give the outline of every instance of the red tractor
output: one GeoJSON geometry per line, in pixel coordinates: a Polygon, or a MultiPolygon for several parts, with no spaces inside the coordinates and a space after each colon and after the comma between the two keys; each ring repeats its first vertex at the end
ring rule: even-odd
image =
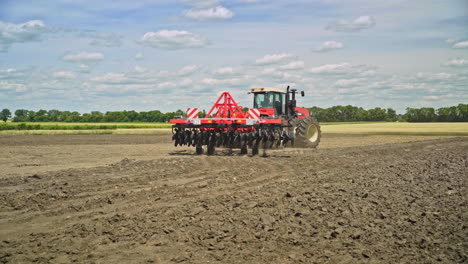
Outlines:
{"type": "MultiPolygon", "coordinates": [[[[245,112],[242,111],[242,107],[238,105],[228,92],[223,92],[216,102],[204,118],[198,118],[198,108],[188,108],[186,117],[179,119],[171,119],[169,123],[173,123],[173,140],[176,146],[181,145],[196,146],[196,154],[202,154],[206,145],[207,155],[213,155],[216,147],[235,148],[240,148],[242,154],[247,154],[249,147],[252,151],[252,155],[257,155],[260,147],[264,149],[283,147],[289,144],[294,147],[313,148],[317,147],[320,141],[321,133],[320,126],[316,119],[312,117],[307,109],[296,106],[296,89],[291,89],[287,86],[286,92],[275,88],[252,88],[250,92],[254,94],[254,103],[252,108],[245,112]]],[[[300,93],[304,97],[304,92],[300,93]]]]}

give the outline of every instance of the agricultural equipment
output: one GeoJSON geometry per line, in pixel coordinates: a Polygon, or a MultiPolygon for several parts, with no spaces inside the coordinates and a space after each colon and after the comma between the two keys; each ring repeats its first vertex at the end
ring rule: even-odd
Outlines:
{"type": "MultiPolygon", "coordinates": [[[[252,88],[250,93],[254,94],[253,107],[244,112],[242,108],[228,92],[223,92],[204,118],[199,118],[198,108],[188,108],[185,117],[169,120],[173,125],[173,139],[175,146],[181,145],[194,146],[197,154],[202,154],[205,147],[208,155],[213,155],[216,147],[239,148],[242,154],[247,154],[249,147],[252,151],[252,155],[258,155],[259,148],[266,149],[283,147],[290,145],[294,147],[313,148],[317,147],[320,141],[321,133],[320,126],[316,119],[312,117],[307,109],[296,106],[296,89],[291,89],[288,85],[286,92],[275,88],[252,88]]],[[[303,90],[300,95],[304,96],[303,90]]]]}

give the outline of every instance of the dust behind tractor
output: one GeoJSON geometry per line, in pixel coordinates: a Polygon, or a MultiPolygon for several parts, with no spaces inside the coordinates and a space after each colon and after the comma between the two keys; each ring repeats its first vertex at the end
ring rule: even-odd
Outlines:
{"type": "MultiPolygon", "coordinates": [[[[286,92],[275,88],[252,88],[250,92],[254,95],[253,107],[244,113],[229,92],[223,92],[204,118],[199,118],[198,108],[188,108],[185,117],[178,119],[171,119],[169,123],[173,123],[173,139],[175,146],[195,146],[197,154],[203,154],[205,148],[208,155],[213,155],[217,147],[222,147],[230,149],[240,149],[241,154],[247,154],[250,148],[253,155],[257,155],[260,149],[282,148],[288,146],[306,148],[316,148],[320,141],[321,133],[320,126],[316,119],[312,117],[307,109],[296,106],[296,89],[291,89],[287,86],[286,92]]],[[[300,92],[303,97],[304,92],[300,92]]]]}

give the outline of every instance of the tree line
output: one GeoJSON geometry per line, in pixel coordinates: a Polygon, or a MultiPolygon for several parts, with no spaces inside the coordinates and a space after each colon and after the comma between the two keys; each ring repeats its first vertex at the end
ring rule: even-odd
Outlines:
{"type": "MultiPolygon", "coordinates": [[[[321,122],[344,122],[367,121],[391,121],[424,122],[468,122],[468,104],[459,104],[458,106],[444,107],[436,109],[427,107],[419,108],[407,108],[405,114],[397,114],[395,110],[391,108],[375,108],[367,110],[359,107],[349,105],[345,106],[340,105],[327,108],[314,107],[308,108],[312,116],[316,117],[321,122]]],[[[111,122],[167,122],[171,119],[176,118],[184,114],[182,110],[164,113],[158,110],[154,110],[145,112],[127,111],[109,111],[104,113],[97,111],[81,114],[75,111],[61,111],[56,109],[35,111],[23,109],[19,109],[15,111],[13,122],[84,122],[88,123],[111,122]]],[[[5,121],[12,116],[9,109],[3,109],[0,113],[0,120],[5,121]]],[[[198,116],[203,117],[204,113],[200,112],[198,116]]],[[[246,111],[247,107],[242,110],[246,111]]]]}
{"type": "Polygon", "coordinates": [[[386,121],[419,122],[468,122],[468,104],[459,104],[458,106],[444,107],[436,109],[428,107],[418,108],[406,108],[406,114],[397,114],[395,110],[391,108],[384,109],[379,107],[366,110],[361,107],[351,106],[352,105],[342,106],[335,106],[328,108],[322,108],[316,107],[308,108],[312,116],[316,117],[320,122],[342,122],[365,121],[386,121]]]}
{"type": "Polygon", "coordinates": [[[43,110],[35,111],[23,109],[19,109],[15,111],[15,115],[12,122],[84,122],[88,123],[111,122],[166,122],[185,113],[181,110],[177,110],[176,112],[171,112],[163,113],[159,110],[155,110],[146,112],[126,111],[109,111],[104,113],[97,111],[93,111],[89,113],[80,114],[79,112],[73,111],[62,111],[54,109],[52,110],[43,110]]]}

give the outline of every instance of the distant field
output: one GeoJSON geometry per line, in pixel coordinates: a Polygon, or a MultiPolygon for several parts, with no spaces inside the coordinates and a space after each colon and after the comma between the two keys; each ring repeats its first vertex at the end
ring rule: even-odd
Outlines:
{"type": "MultiPolygon", "coordinates": [[[[331,134],[356,134],[379,135],[407,135],[430,136],[468,136],[468,123],[409,123],[387,122],[325,122],[321,123],[322,133],[331,134]]],[[[46,122],[40,123],[31,122],[24,124],[28,127],[21,129],[1,129],[2,124],[0,124],[0,135],[32,135],[39,134],[43,135],[66,134],[141,134],[170,133],[171,124],[167,123],[52,123],[46,122]]],[[[17,126],[21,123],[7,123],[6,126],[17,126]]]]}
{"type": "Polygon", "coordinates": [[[384,135],[411,135],[434,136],[468,136],[468,123],[409,123],[387,122],[380,123],[356,123],[352,124],[348,123],[329,123],[321,124],[322,133],[349,134],[361,134],[384,135]]]}

